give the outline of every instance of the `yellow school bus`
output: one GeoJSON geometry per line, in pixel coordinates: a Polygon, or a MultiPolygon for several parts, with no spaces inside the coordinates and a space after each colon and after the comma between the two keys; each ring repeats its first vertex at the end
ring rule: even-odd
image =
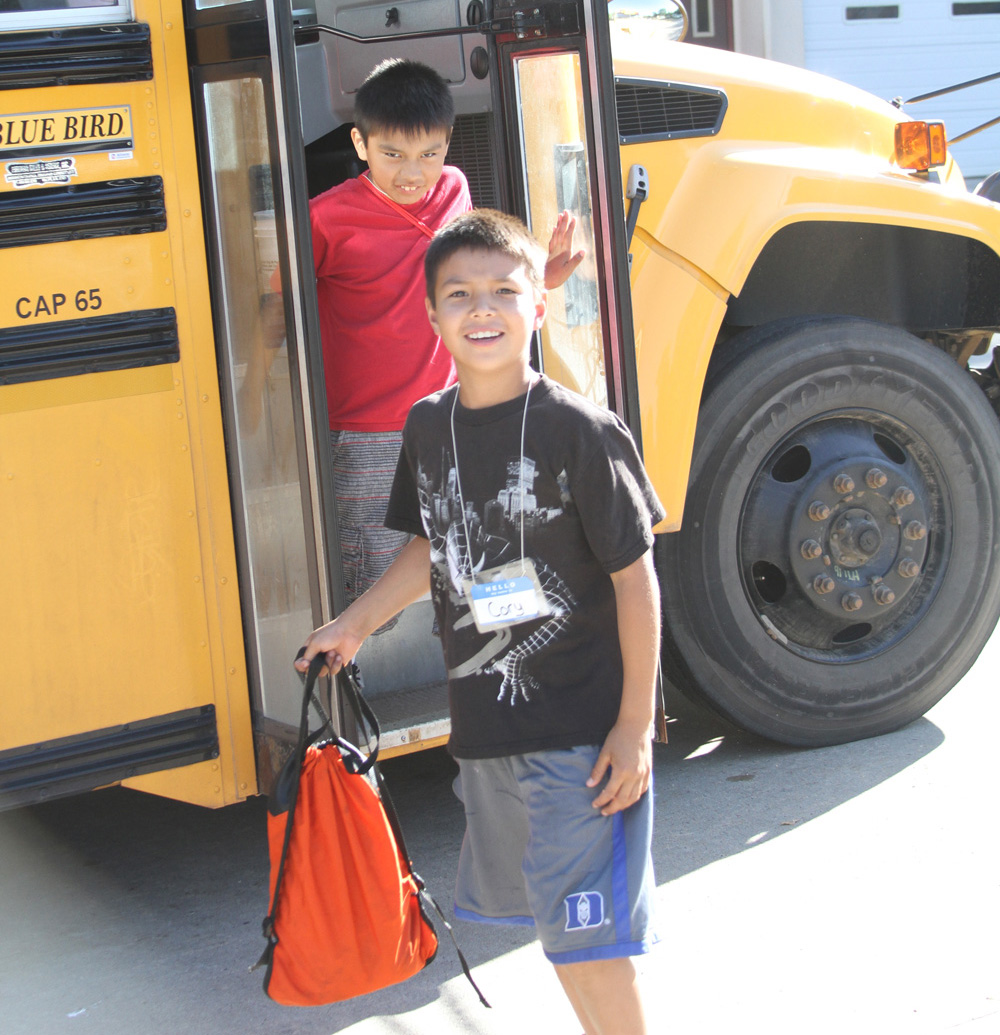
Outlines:
{"type": "MultiPolygon", "coordinates": [[[[993,336],[1000,328],[1000,206],[967,190],[941,128],[823,76],[675,41],[686,20],[680,7],[591,0],[353,3],[329,0],[15,0],[0,7],[0,801],[9,807],[116,783],[214,807],[266,790],[297,722],[299,688],[289,664],[307,632],[343,606],[307,199],[360,170],[349,139],[354,91],[383,57],[412,57],[435,66],[452,86],[458,115],[448,159],[466,172],[475,202],[516,212],[542,235],[562,207],[577,213],[589,258],[553,301],[536,364],[629,422],[668,513],[656,546],[664,600],[664,676],[746,728],[790,744],[825,744],[886,732],[914,719],[950,689],[977,657],[1000,614],[1000,435],[993,336]],[[249,375],[278,318],[280,344],[262,380],[249,375]]],[[[359,657],[388,755],[440,744],[448,737],[445,675],[425,600],[359,657]]]]}

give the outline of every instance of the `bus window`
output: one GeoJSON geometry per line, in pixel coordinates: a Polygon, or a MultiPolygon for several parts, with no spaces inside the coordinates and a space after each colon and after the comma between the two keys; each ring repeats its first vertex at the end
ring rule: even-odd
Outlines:
{"type": "Polygon", "coordinates": [[[594,259],[596,254],[590,195],[590,175],[586,146],[586,129],[580,59],[576,52],[519,57],[514,62],[524,155],[529,222],[536,236],[542,241],[561,210],[569,210],[577,219],[577,246],[587,249],[587,258],[561,290],[550,293],[548,314],[542,333],[542,364],[546,373],[601,405],[608,405],[600,306],[594,259]]]}

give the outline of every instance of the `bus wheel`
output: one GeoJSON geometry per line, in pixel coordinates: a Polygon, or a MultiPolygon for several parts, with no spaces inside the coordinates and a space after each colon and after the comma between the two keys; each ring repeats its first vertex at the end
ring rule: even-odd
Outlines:
{"type": "Polygon", "coordinates": [[[667,676],[744,728],[791,745],[820,746],[882,734],[916,719],[943,696],[968,670],[991,634],[1000,610],[1000,424],[971,376],[942,352],[896,328],[854,319],[818,318],[780,325],[775,335],[755,333],[754,348],[737,351],[707,386],[700,413],[682,531],[659,537],[657,559],[663,594],[667,676]]]}

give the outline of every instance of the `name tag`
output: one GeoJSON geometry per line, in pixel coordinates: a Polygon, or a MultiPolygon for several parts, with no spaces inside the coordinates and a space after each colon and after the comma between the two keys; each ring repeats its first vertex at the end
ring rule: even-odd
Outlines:
{"type": "Polygon", "coordinates": [[[531,559],[524,559],[479,573],[474,580],[465,580],[463,588],[470,605],[477,629],[481,632],[518,624],[548,614],[549,609],[531,559]]]}

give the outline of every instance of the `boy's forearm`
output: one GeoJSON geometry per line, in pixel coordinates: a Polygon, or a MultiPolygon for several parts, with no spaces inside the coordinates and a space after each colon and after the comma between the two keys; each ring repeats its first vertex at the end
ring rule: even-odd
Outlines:
{"type": "Polygon", "coordinates": [[[621,702],[616,722],[606,738],[586,786],[598,787],[610,767],[610,774],[605,785],[591,803],[606,816],[629,807],[648,790],[652,771],[652,728],[655,712],[655,689],[659,650],[660,618],[659,594],[652,562],[651,551],[647,551],[639,560],[611,576],[615,593],[619,641],[623,664],[623,682],[621,702]]]}
{"type": "Polygon", "coordinates": [[[619,638],[623,664],[623,688],[618,723],[644,731],[651,726],[655,713],[655,689],[660,647],[660,609],[659,590],[650,549],[637,561],[611,576],[615,591],[619,638]]]}

